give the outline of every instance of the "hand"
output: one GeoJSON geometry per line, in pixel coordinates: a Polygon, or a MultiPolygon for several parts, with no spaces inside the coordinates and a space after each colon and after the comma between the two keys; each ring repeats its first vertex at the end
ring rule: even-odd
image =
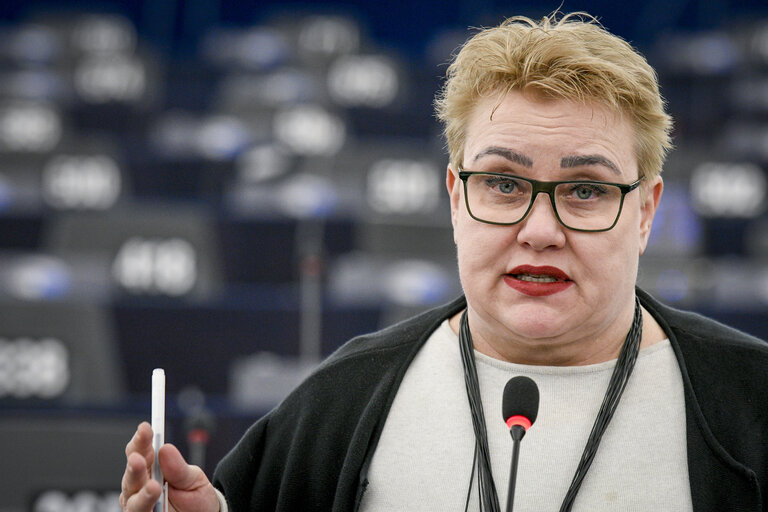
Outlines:
{"type": "MultiPolygon", "coordinates": [[[[218,512],[219,504],[214,488],[200,467],[187,464],[177,448],[170,444],[165,444],[159,451],[159,462],[165,479],[168,484],[168,498],[170,512],[218,512]]],[[[151,469],[154,459],[154,450],[152,446],[153,433],[150,426],[146,421],[139,425],[135,434],[126,447],[127,466],[122,481],[122,491],[120,497],[120,504],[123,512],[151,512],[161,493],[161,485],[151,478],[151,469]]]]}

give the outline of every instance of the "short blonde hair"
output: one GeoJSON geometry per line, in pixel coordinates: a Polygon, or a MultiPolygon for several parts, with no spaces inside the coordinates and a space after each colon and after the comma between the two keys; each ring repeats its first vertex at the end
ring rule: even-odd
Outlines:
{"type": "Polygon", "coordinates": [[[447,70],[446,81],[435,99],[437,117],[443,124],[451,162],[454,168],[462,163],[468,120],[478,100],[497,94],[500,100],[508,91],[517,90],[540,97],[564,99],[582,102],[595,101],[629,116],[635,132],[635,151],[640,177],[653,178],[660,173],[667,153],[672,146],[670,136],[672,121],[664,109],[664,101],[660,95],[657,76],[647,61],[624,40],[608,32],[592,17],[584,13],[571,13],[558,19],[556,13],[542,19],[539,23],[522,16],[511,17],[497,27],[481,30],[464,44],[447,70]]]}

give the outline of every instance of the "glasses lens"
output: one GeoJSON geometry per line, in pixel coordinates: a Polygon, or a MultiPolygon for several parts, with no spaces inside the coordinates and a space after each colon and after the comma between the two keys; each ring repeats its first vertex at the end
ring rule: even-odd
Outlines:
{"type": "MultiPolygon", "coordinates": [[[[572,229],[597,231],[609,229],[617,219],[621,208],[622,192],[620,188],[614,185],[591,182],[573,182],[558,184],[553,191],[557,213],[562,223],[567,227],[572,229]]],[[[467,196],[470,213],[477,219],[492,223],[513,224],[522,220],[531,205],[532,184],[515,176],[503,176],[484,174],[472,174],[467,181],[467,196]]]]}
{"type": "Polygon", "coordinates": [[[532,187],[530,183],[513,176],[506,176],[482,174],[472,174],[467,181],[467,197],[471,214],[475,217],[488,222],[499,223],[514,223],[520,221],[525,214],[530,204],[532,187]]]}
{"type": "Polygon", "coordinates": [[[611,227],[617,218],[621,206],[622,196],[621,189],[617,186],[591,182],[582,182],[580,183],[567,183],[559,184],[554,191],[556,207],[561,220],[566,226],[576,229],[589,230],[603,230],[611,227]]]}

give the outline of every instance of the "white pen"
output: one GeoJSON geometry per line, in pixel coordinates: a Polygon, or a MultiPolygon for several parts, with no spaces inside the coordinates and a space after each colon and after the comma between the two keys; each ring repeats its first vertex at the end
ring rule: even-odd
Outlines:
{"type": "Polygon", "coordinates": [[[167,485],[164,481],[158,458],[159,449],[164,443],[165,417],[165,375],[163,369],[158,368],[153,370],[152,377],[151,404],[151,426],[153,433],[153,447],[155,455],[151,473],[154,480],[158,481],[162,489],[161,495],[154,507],[154,512],[165,512],[167,509],[167,485]]]}

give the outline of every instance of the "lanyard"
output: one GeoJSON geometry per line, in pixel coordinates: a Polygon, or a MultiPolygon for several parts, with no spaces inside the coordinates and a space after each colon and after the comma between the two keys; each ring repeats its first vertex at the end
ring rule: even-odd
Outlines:
{"type": "MultiPolygon", "coordinates": [[[[488,446],[487,431],[480,392],[471,333],[468,324],[466,309],[461,318],[459,333],[459,342],[467,394],[476,442],[465,512],[468,508],[476,473],[477,475],[479,508],[480,512],[500,512],[498,497],[491,470],[490,455],[488,446]]],[[[642,310],[636,297],[633,322],[624,342],[602,403],[569,489],[561,505],[560,512],[570,512],[577,494],[597,452],[600,441],[612,418],[634,368],[639,350],[642,331],[642,310]]]]}

